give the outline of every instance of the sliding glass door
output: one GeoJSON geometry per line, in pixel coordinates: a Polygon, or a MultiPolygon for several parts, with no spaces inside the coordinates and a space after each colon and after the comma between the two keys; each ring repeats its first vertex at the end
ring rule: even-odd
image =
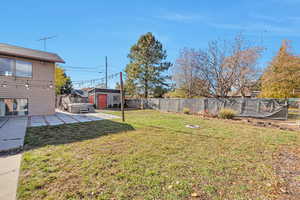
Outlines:
{"type": "Polygon", "coordinates": [[[5,105],[4,99],[0,99],[0,117],[4,117],[6,114],[6,103],[5,105]]]}
{"type": "Polygon", "coordinates": [[[23,116],[28,115],[28,100],[26,99],[17,99],[8,98],[4,99],[0,99],[0,116],[23,116]]]}

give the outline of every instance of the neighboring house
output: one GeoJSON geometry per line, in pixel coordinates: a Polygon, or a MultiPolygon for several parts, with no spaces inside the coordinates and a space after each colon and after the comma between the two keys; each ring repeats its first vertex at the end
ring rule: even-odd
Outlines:
{"type": "Polygon", "coordinates": [[[55,63],[64,63],[64,60],[56,54],[47,52],[14,46],[0,43],[0,116],[18,115],[16,116],[25,115],[46,115],[55,113],[55,63]]]}
{"type": "Polygon", "coordinates": [[[250,98],[257,98],[258,95],[259,97],[260,91],[254,91],[249,88],[244,88],[243,94],[242,95],[241,91],[233,91],[229,92],[228,97],[233,98],[239,98],[243,97],[250,98]]]}
{"type": "Polygon", "coordinates": [[[121,103],[121,95],[120,90],[114,89],[106,89],[98,88],[94,88],[90,90],[89,89],[88,95],[89,93],[89,103],[94,104],[97,109],[110,108],[115,107],[119,107],[121,103]]]}
{"type": "Polygon", "coordinates": [[[89,101],[88,94],[87,92],[82,90],[75,89],[71,91],[71,94],[57,96],[57,100],[56,107],[61,110],[66,111],[73,113],[79,113],[94,112],[94,108],[93,104],[88,103],[89,101]]]}
{"type": "Polygon", "coordinates": [[[88,92],[83,90],[75,89],[73,89],[70,95],[74,100],[73,102],[76,103],[87,103],[89,102],[88,97],[88,92]]]}

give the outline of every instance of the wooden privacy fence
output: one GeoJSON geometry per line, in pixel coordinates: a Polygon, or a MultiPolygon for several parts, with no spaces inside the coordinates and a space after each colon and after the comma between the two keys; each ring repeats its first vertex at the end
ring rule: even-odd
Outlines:
{"type": "Polygon", "coordinates": [[[237,114],[237,116],[244,117],[264,118],[271,119],[275,119],[286,120],[288,116],[288,104],[286,100],[278,99],[262,99],[254,98],[256,99],[244,98],[233,98],[229,99],[225,98],[209,98],[187,99],[171,99],[153,98],[148,99],[130,99],[126,101],[127,106],[131,108],[142,108],[159,110],[167,112],[183,112],[184,108],[189,108],[190,113],[197,114],[206,112],[215,115],[217,115],[221,109],[226,108],[234,110],[237,114]]]}

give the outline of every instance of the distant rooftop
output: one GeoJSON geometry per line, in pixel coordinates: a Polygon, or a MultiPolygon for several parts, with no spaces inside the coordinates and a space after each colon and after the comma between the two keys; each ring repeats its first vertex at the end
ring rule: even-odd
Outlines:
{"type": "Polygon", "coordinates": [[[42,61],[52,62],[65,63],[65,61],[59,56],[57,54],[48,52],[42,51],[26,48],[20,47],[2,43],[0,43],[0,55],[14,56],[19,57],[32,59],[42,61]]]}
{"type": "Polygon", "coordinates": [[[102,93],[100,92],[105,93],[120,93],[120,90],[118,89],[112,89],[98,88],[94,88],[90,90],[89,89],[88,93],[92,93],[97,92],[95,93],[99,92],[102,93]]]}

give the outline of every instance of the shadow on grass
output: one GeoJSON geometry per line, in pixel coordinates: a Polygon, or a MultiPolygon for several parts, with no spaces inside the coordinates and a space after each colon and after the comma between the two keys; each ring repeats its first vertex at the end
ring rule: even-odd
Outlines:
{"type": "Polygon", "coordinates": [[[112,134],[120,133],[121,132],[135,130],[131,125],[108,120],[100,120],[102,121],[97,121],[81,123],[69,124],[54,126],[49,126],[29,128],[27,130],[24,143],[24,151],[29,150],[41,147],[48,145],[55,145],[71,143],[85,140],[97,138],[105,135],[112,134]]]}

